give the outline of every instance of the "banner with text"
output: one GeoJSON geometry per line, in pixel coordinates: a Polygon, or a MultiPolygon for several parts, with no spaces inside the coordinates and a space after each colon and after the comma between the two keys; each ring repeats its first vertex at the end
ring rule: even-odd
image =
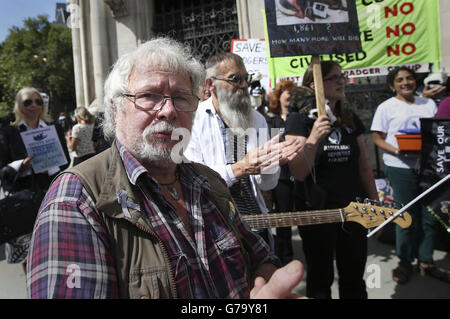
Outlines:
{"type": "Polygon", "coordinates": [[[311,54],[351,53],[361,51],[361,46],[355,0],[322,0],[318,1],[292,0],[265,0],[266,20],[267,26],[270,51],[270,57],[284,57],[311,54]]]}
{"type": "MultiPolygon", "coordinates": [[[[362,52],[329,54],[321,55],[321,59],[338,61],[343,69],[350,69],[369,68],[385,66],[437,63],[441,61],[440,25],[439,18],[439,0],[357,0],[356,5],[358,16],[362,46],[362,52]]],[[[299,56],[292,57],[268,58],[270,77],[275,84],[274,79],[295,77],[303,74],[311,61],[311,56],[299,56]]],[[[266,39],[268,37],[266,24],[266,39]]]]}
{"type": "Polygon", "coordinates": [[[266,92],[270,92],[267,54],[266,43],[264,39],[232,39],[231,46],[231,52],[236,54],[242,57],[246,68],[249,74],[255,74],[259,73],[263,76],[260,82],[262,86],[266,92]]]}

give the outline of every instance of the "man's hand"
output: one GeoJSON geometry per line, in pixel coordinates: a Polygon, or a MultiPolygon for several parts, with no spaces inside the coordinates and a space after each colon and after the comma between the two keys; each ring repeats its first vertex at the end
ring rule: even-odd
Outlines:
{"type": "Polygon", "coordinates": [[[240,178],[244,176],[260,174],[266,172],[270,172],[272,168],[283,164],[282,162],[287,153],[291,152],[292,147],[290,146],[295,142],[289,141],[279,143],[282,136],[281,132],[263,145],[255,148],[247,153],[242,160],[232,165],[233,172],[236,178],[240,178]]]}
{"type": "Polygon", "coordinates": [[[35,156],[27,156],[22,163],[21,168],[20,166],[20,171],[24,171],[28,169],[32,168],[32,162],[31,162],[34,157],[35,156]]]}
{"type": "Polygon", "coordinates": [[[292,293],[292,290],[302,281],[304,270],[302,263],[296,260],[293,260],[287,265],[275,271],[269,281],[267,282],[261,277],[256,278],[255,281],[254,286],[250,293],[250,299],[300,299],[305,297],[292,293]]]}
{"type": "Polygon", "coordinates": [[[446,86],[444,85],[437,85],[432,88],[431,88],[427,85],[426,84],[422,92],[422,96],[425,98],[437,98],[446,90],[446,86]]]}

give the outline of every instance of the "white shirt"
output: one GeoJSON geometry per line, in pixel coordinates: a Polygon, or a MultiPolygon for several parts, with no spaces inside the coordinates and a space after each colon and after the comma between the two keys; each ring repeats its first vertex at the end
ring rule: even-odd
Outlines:
{"type": "MultiPolygon", "coordinates": [[[[237,180],[232,171],[231,164],[227,164],[224,142],[216,115],[217,114],[212,102],[212,98],[200,103],[194,118],[190,141],[184,154],[188,160],[206,165],[218,172],[225,181],[228,187],[232,186],[237,180]]],[[[263,197],[260,190],[269,190],[275,188],[278,182],[280,171],[280,167],[278,166],[270,172],[264,172],[258,175],[250,175],[253,193],[260,208],[262,213],[267,213],[268,209],[265,205],[263,197]]],[[[250,134],[247,146],[248,151],[264,144],[269,138],[269,130],[265,118],[259,113],[252,109],[254,120],[253,127],[257,130],[253,130],[257,134],[250,134]]]]}
{"type": "Polygon", "coordinates": [[[95,151],[92,139],[93,132],[94,128],[94,124],[79,124],[74,125],[72,129],[72,138],[78,138],[78,143],[75,152],[75,157],[81,157],[85,155],[95,153],[95,151]]]}
{"type": "MultiPolygon", "coordinates": [[[[399,130],[410,129],[416,129],[420,130],[420,118],[428,118],[433,117],[437,111],[436,103],[431,99],[420,97],[415,97],[414,103],[409,104],[399,99],[392,97],[379,105],[376,111],[372,122],[371,131],[377,131],[386,133],[386,142],[398,148],[398,144],[395,135],[403,133],[399,130]]],[[[414,168],[420,155],[418,154],[408,154],[408,156],[395,156],[384,151],[383,158],[384,164],[391,167],[404,168],[414,168]]]]}

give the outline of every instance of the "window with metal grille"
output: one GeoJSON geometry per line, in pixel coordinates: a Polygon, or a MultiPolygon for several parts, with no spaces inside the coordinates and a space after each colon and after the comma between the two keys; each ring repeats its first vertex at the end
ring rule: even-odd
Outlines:
{"type": "Polygon", "coordinates": [[[155,17],[153,29],[156,36],[168,36],[191,46],[195,53],[204,62],[211,56],[217,53],[230,51],[231,40],[239,37],[237,12],[235,0],[155,0],[155,17]]]}

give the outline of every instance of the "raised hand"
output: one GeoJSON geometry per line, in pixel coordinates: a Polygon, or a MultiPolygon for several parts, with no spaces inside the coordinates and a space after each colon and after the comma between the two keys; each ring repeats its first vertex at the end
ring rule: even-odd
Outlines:
{"type": "Polygon", "coordinates": [[[295,259],[285,266],[276,270],[267,283],[262,277],[257,277],[255,280],[254,286],[250,293],[250,299],[302,299],[306,297],[291,292],[301,281],[304,273],[303,264],[295,259]]]}
{"type": "Polygon", "coordinates": [[[316,144],[322,139],[328,135],[331,131],[331,126],[329,118],[325,115],[320,115],[314,123],[312,130],[308,138],[308,143],[316,144]]]}

